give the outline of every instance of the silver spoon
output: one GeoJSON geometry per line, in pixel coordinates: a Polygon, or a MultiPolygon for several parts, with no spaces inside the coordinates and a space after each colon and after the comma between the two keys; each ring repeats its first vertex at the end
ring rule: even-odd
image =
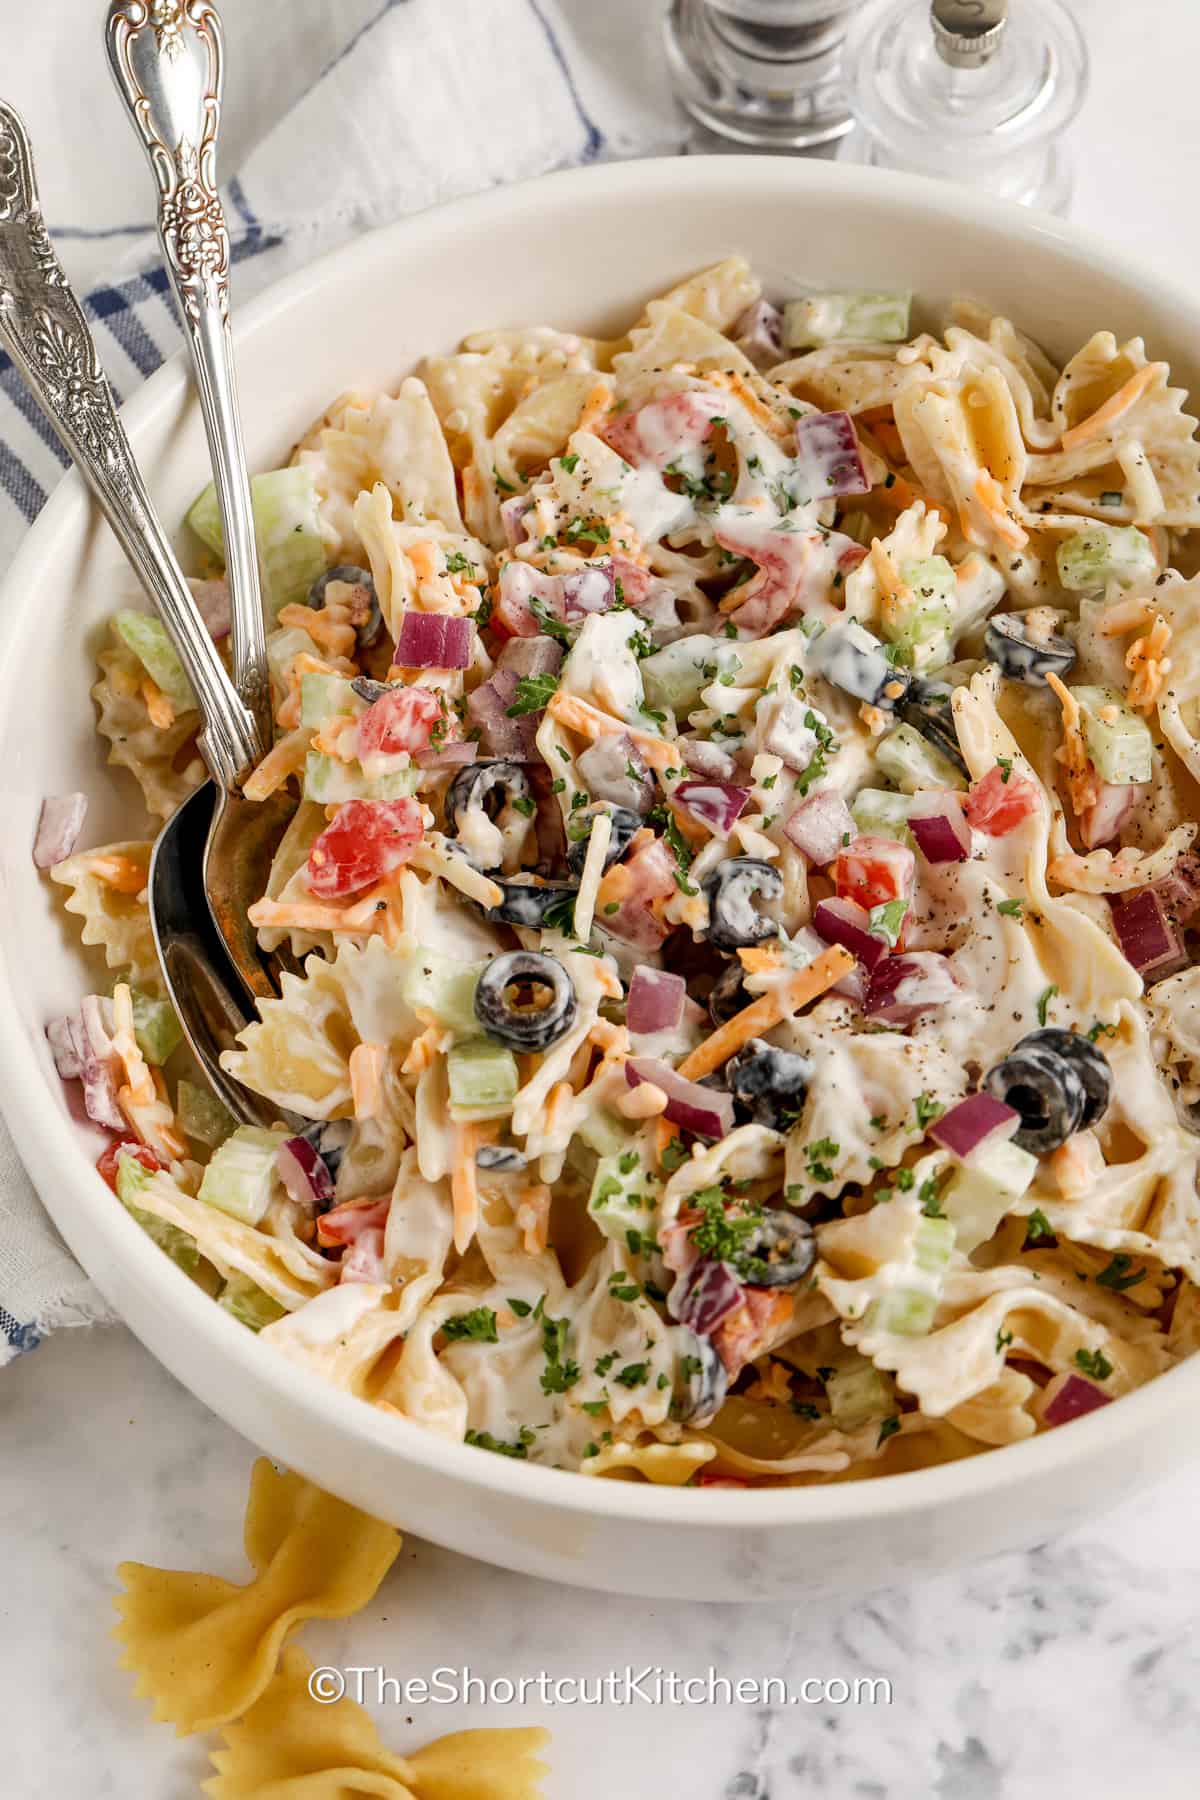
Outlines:
{"type": "Polygon", "coordinates": [[[203,723],[198,745],[212,778],[173,815],[157,842],[151,872],[151,919],[164,976],[189,1043],[216,1091],[235,1115],[248,1123],[271,1123],[276,1110],[222,1072],[216,1057],[250,1016],[241,962],[259,959],[245,916],[244,897],[263,892],[263,883],[241,889],[240,937],[224,940],[205,901],[203,854],[217,890],[230,907],[236,905],[236,883],[269,861],[269,844],[282,828],[281,818],[237,798],[237,784],[263,753],[257,723],[231,683],[150,500],[104,374],[88,324],[49,239],[40,208],[28,135],[16,111],[0,101],[0,339],[97,499],[173,642],[198,701],[203,723]],[[200,823],[215,812],[218,819],[236,814],[243,824],[235,836],[237,859],[217,863],[212,836],[206,840],[200,823]]]}

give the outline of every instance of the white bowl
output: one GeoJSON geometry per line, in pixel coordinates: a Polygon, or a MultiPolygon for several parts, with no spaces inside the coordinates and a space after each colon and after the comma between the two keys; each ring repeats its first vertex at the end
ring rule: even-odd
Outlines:
{"type": "MultiPolygon", "coordinates": [[[[182,1276],[120,1207],[93,1168],[100,1135],[73,1123],[43,1037],[44,1022],[88,989],[75,927],[28,854],[41,796],[83,787],[92,797],[88,842],[139,834],[127,777],[106,771],[88,694],[103,618],[135,595],[132,575],[72,474],[30,531],[0,596],[0,755],[6,818],[1,847],[0,1042],[4,1112],[26,1163],[69,1245],[135,1333],[192,1392],[273,1456],[367,1510],[459,1551],[542,1577],[645,1595],[749,1601],[867,1587],[1045,1538],[1124,1496],[1185,1455],[1200,1405],[1200,1358],[1065,1430],[933,1470],[807,1490],[675,1490],[540,1469],[450,1443],[322,1385],[246,1332],[182,1276]]],[[[688,272],[739,249],[772,282],[913,287],[932,316],[956,292],[984,298],[1062,356],[1098,327],[1146,335],[1153,356],[1169,356],[1176,379],[1200,388],[1191,348],[1200,341],[1200,304],[1074,229],[950,186],[827,164],[764,158],[710,158],[594,167],[449,205],[361,239],[249,305],[239,321],[240,377],[252,467],[276,466],[316,414],[348,386],[395,384],[426,351],[450,347],[470,329],[540,323],[612,336],[643,301],[688,272]]],[[[174,525],[208,475],[202,428],[179,358],[145,384],[124,417],[164,518],[174,525]]]]}

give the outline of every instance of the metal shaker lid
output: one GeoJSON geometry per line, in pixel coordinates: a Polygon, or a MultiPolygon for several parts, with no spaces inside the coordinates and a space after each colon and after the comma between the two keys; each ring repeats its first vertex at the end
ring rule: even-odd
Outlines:
{"type": "Polygon", "coordinates": [[[931,20],[936,47],[943,60],[954,68],[979,68],[988,62],[1000,46],[1008,23],[1008,0],[931,0],[931,20]]]}

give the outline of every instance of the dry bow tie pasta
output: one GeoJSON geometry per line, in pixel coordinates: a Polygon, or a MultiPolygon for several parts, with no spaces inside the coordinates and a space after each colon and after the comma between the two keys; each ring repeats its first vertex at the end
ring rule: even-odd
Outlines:
{"type": "MultiPolygon", "coordinates": [[[[1187,937],[1200,905],[1200,596],[1192,534],[1200,524],[1200,452],[1166,365],[1100,331],[1061,369],[1009,321],[961,304],[940,334],[911,333],[907,295],[817,294],[776,309],[736,257],[657,299],[617,343],[542,328],[477,334],[385,396],[344,395],[254,496],[269,596],[277,737],[247,791],[293,790],[298,808],[251,918],[263,942],[306,960],[226,1059],[229,1071],[311,1129],[239,1130],[171,1059],[179,1033],[158,985],[145,914],[145,843],[73,853],[79,809],[49,811],[38,850],[120,980],[50,1029],[59,1065],[114,1141],[100,1164],[137,1220],[223,1307],[315,1375],[447,1437],[516,1459],[674,1484],[808,1482],[898,1471],[1022,1439],[1118,1398],[1198,1347],[1200,991],[1187,937]]],[[[96,691],[102,731],[161,816],[199,776],[191,695],[159,626],[119,611],[96,691]]],[[[229,629],[212,492],[189,515],[210,559],[196,592],[216,637],[229,629]]]]}

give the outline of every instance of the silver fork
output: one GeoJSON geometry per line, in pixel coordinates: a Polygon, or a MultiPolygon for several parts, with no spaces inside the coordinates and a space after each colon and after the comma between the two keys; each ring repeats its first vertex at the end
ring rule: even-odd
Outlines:
{"type": "Polygon", "coordinates": [[[158,233],[195,371],[222,522],[231,602],[231,633],[234,685],[256,720],[265,746],[270,744],[272,722],[262,599],[249,481],[240,426],[229,316],[230,239],[216,179],[216,155],[222,103],[224,50],[220,18],[210,0],[110,0],[105,42],[115,83],[148,156],[158,190],[158,233]]]}

